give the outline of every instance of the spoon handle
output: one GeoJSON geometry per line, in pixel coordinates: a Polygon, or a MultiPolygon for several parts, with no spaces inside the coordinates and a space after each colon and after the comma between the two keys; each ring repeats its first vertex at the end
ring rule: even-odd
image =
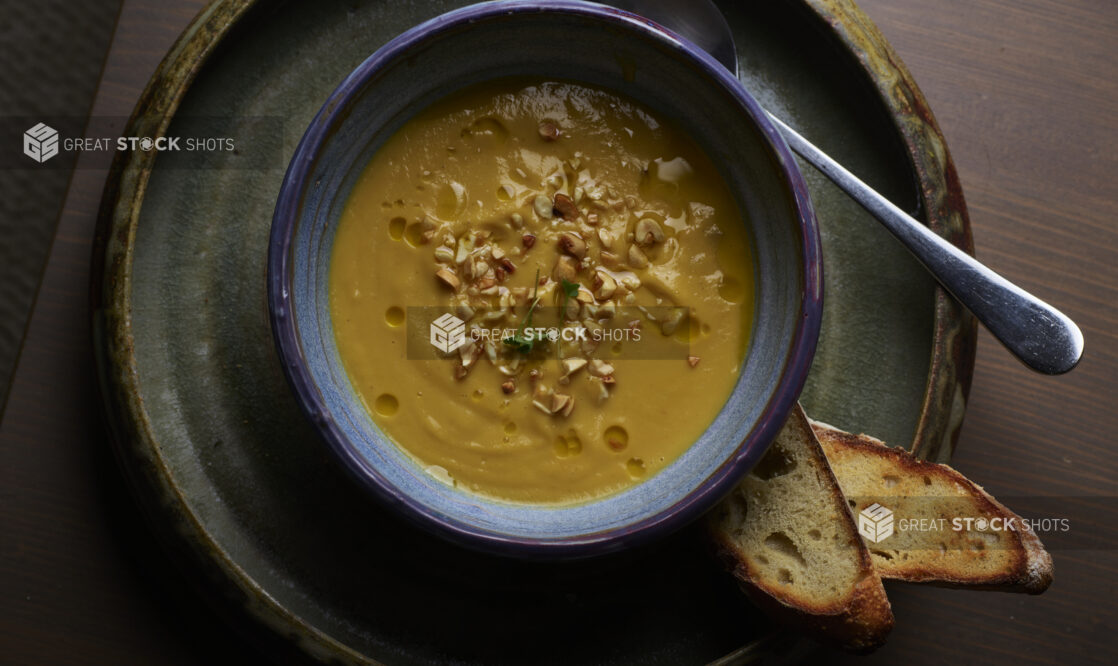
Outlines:
{"type": "Polygon", "coordinates": [[[829,178],[883,224],[931,273],[946,290],[976,316],[999,341],[1030,368],[1044,374],[1062,374],[1074,368],[1081,358],[1084,343],[1081,331],[1069,318],[1051,306],[1008,281],[944,239],[894,205],[770,113],[770,119],[780,131],[792,149],[829,178]]]}

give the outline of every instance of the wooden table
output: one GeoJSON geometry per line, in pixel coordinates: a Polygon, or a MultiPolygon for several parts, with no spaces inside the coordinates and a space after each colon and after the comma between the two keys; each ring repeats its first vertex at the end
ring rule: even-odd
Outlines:
{"type": "MultiPolygon", "coordinates": [[[[1083,328],[1088,348],[1080,368],[1057,379],[1031,374],[983,331],[967,417],[954,465],[998,495],[1086,495],[1115,497],[1118,466],[1111,447],[1118,429],[1118,102],[1118,5],[1111,0],[861,0],[925,91],[946,136],[964,185],[980,258],[1017,283],[1063,308],[1083,328]]],[[[90,243],[106,165],[90,160],[73,177],[0,432],[0,662],[16,664],[166,664],[255,663],[259,654],[203,604],[149,536],[114,464],[99,417],[86,320],[90,243]]],[[[1118,552],[1057,550],[1055,584],[1040,598],[895,585],[889,589],[898,623],[889,644],[866,661],[921,663],[1111,663],[1118,651],[1118,552]]],[[[203,3],[126,0],[95,103],[94,115],[126,115],[156,64],[203,3]]]]}

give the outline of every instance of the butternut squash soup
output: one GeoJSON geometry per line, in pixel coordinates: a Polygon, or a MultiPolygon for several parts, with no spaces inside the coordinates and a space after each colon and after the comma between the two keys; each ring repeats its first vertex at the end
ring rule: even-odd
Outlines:
{"type": "Polygon", "coordinates": [[[492,498],[527,503],[571,503],[614,493],[657,473],[687,449],[712,422],[735,386],[748,342],[753,312],[754,272],[747,223],[715,167],[683,131],[641,104],[607,91],[573,83],[503,80],[469,88],[443,99],[411,119],[380,148],[353,187],[336,232],[329,275],[330,305],[339,356],[354,388],[380,429],[423,468],[447,483],[492,498]],[[415,353],[408,336],[422,341],[428,354],[415,353]]]}

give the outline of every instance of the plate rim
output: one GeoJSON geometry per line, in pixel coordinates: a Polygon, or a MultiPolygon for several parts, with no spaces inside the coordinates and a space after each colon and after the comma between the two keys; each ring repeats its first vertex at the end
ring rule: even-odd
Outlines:
{"type": "MultiPolygon", "coordinates": [[[[106,178],[95,229],[90,276],[91,341],[99,380],[99,393],[117,461],[136,498],[157,497],[157,502],[138,502],[172,558],[189,556],[226,600],[242,607],[247,617],[271,634],[277,645],[294,648],[320,661],[378,662],[304,621],[273,598],[219,546],[189,506],[188,498],[163,461],[142,399],[131,330],[131,270],[136,230],[154,160],[154,152],[117,153],[106,178]]],[[[916,191],[929,227],[973,256],[971,228],[958,175],[930,107],[906,67],[870,19],[852,0],[798,0],[858,61],[893,123],[916,179],[916,191]]],[[[975,318],[936,286],[932,346],[921,411],[910,450],[919,457],[940,462],[950,459],[960,431],[973,372],[977,333],[975,318]]],[[[124,131],[130,135],[155,136],[164,133],[199,71],[227,34],[255,8],[268,3],[259,0],[212,0],[190,23],[160,63],[137,101],[124,131]]]]}

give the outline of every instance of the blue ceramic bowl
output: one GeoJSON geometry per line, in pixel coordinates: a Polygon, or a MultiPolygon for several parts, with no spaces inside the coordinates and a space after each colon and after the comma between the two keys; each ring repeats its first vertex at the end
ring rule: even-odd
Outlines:
{"type": "Polygon", "coordinates": [[[301,405],[341,463],[376,496],[423,527],[465,545],[517,556],[550,557],[586,556],[610,552],[669,533],[695,519],[717,502],[761,457],[799,395],[814,355],[821,319],[822,271],[818,232],[805,185],[786,144],[739,82],[706,53],[647,20],[604,6],[578,2],[501,1],[470,6],[435,18],[394,39],[357,67],[330,96],[305,133],[288,168],[274,215],[268,259],[268,295],[274,335],[286,374],[301,405]],[[630,489],[586,503],[556,507],[495,501],[449,486],[427,474],[382,433],[353,391],[338,355],[328,305],[328,272],[337,223],[354,182],[380,145],[416,112],[461,87],[507,75],[576,80],[631,96],[681,124],[709,154],[752,221],[757,293],[752,341],[736,388],[704,435],[667,468],[630,489]]]}

